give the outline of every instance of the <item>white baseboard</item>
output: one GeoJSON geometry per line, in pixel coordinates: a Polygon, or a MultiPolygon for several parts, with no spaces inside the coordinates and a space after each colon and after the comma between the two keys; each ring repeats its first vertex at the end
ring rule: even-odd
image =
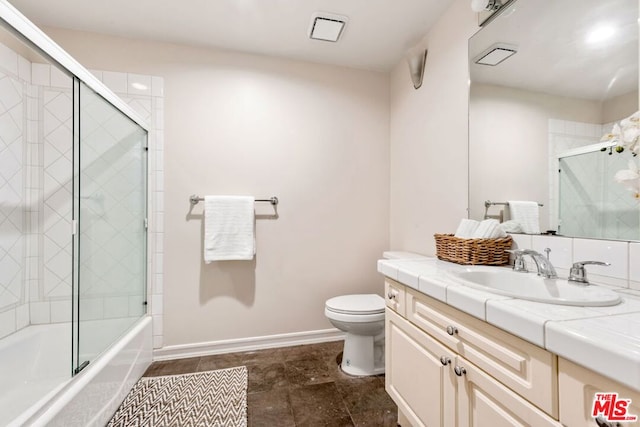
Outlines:
{"type": "Polygon", "coordinates": [[[153,355],[154,361],[170,360],[174,359],[192,357],[247,351],[290,346],[344,340],[345,333],[333,327],[330,329],[264,336],[188,344],[168,346],[154,350],[153,355]]]}

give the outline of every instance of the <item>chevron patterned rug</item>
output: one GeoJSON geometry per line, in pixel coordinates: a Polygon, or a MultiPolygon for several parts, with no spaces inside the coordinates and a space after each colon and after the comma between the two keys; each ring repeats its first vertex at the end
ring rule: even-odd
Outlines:
{"type": "Polygon", "coordinates": [[[202,426],[247,427],[247,368],[242,366],[233,368],[181,375],[158,377],[143,377],[134,386],[110,421],[107,427],[191,427],[202,426]]]}

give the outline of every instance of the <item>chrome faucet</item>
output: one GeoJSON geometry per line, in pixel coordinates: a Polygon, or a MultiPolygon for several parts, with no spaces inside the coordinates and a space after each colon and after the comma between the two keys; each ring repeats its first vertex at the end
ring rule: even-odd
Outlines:
{"type": "Polygon", "coordinates": [[[587,273],[584,267],[586,265],[591,265],[608,266],[612,264],[608,263],[609,262],[592,261],[583,261],[574,263],[570,270],[570,274],[567,281],[579,283],[586,285],[590,283],[587,278],[587,273]]]}
{"type": "Polygon", "coordinates": [[[557,278],[557,274],[549,259],[535,250],[526,249],[522,250],[508,250],[507,252],[513,253],[515,257],[514,266],[514,271],[523,272],[527,272],[526,266],[523,257],[527,255],[531,256],[536,266],[538,275],[547,278],[557,278]]]}
{"type": "Polygon", "coordinates": [[[514,260],[513,271],[518,272],[522,272],[524,273],[528,272],[523,256],[524,255],[524,251],[523,250],[519,250],[515,249],[517,250],[507,250],[505,251],[514,255],[514,260]]]}

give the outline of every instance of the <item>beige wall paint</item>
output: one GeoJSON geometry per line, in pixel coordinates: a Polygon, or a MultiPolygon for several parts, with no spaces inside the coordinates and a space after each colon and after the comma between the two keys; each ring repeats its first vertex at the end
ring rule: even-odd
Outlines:
{"type": "Polygon", "coordinates": [[[467,40],[478,29],[476,14],[472,12],[467,0],[456,0],[422,41],[429,50],[423,84],[417,91],[413,88],[406,63],[399,63],[391,73],[391,247],[427,254],[435,254],[434,233],[453,233],[461,218],[467,217],[467,131],[468,91],[467,40]]]}
{"type": "Polygon", "coordinates": [[[623,119],[638,111],[639,105],[638,100],[639,95],[638,90],[630,93],[613,98],[604,102],[603,105],[603,110],[602,123],[609,123],[623,119]]]}
{"type": "Polygon", "coordinates": [[[323,312],[325,299],[339,294],[382,292],[382,280],[376,271],[376,261],[389,242],[389,88],[386,74],[251,55],[132,40],[46,28],[51,37],[87,67],[163,76],[165,85],[165,157],[164,324],[165,346],[325,329],[331,327],[323,312]],[[245,194],[263,198],[274,195],[280,198],[279,219],[268,218],[274,213],[269,204],[257,204],[257,255],[254,262],[230,262],[205,265],[202,261],[202,203],[191,209],[187,198],[192,194],[245,194]]]}
{"type": "MultiPolygon", "coordinates": [[[[473,84],[470,98],[470,136],[469,150],[470,166],[469,170],[470,214],[471,219],[484,219],[484,201],[533,200],[544,204],[540,214],[540,226],[543,231],[549,228],[549,119],[554,119],[598,124],[602,124],[602,102],[583,100],[496,86],[473,84]]],[[[493,207],[491,213],[496,213],[500,210],[493,207]]]]}

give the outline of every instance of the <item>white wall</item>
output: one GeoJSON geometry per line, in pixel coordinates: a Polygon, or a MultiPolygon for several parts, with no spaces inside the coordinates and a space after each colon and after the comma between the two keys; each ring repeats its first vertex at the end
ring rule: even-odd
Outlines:
{"type": "Polygon", "coordinates": [[[163,307],[165,346],[323,329],[331,327],[323,315],[324,300],[338,294],[382,291],[382,282],[374,264],[389,242],[389,101],[388,78],[386,74],[192,47],[146,42],[54,29],[45,29],[50,36],[86,67],[163,76],[165,85],[165,186],[163,307]],[[257,214],[266,216],[257,220],[257,256],[255,262],[231,262],[206,265],[202,263],[202,203],[190,210],[188,198],[192,194],[246,194],[261,197],[279,196],[278,219],[267,218],[274,212],[268,204],[257,204],[257,214]]]}
{"type": "Polygon", "coordinates": [[[639,103],[639,95],[638,91],[634,91],[627,94],[616,97],[606,101],[603,104],[603,112],[602,123],[609,123],[623,119],[631,115],[633,112],[638,111],[639,103]]]}
{"type": "MultiPolygon", "coordinates": [[[[482,220],[484,213],[484,201],[532,200],[544,204],[540,215],[542,231],[549,228],[548,215],[550,194],[549,171],[549,119],[565,120],[598,124],[602,123],[602,102],[568,98],[498,86],[472,84],[470,100],[470,131],[469,156],[471,160],[469,189],[470,195],[470,218],[482,220]]],[[[499,207],[493,207],[490,213],[499,213],[499,207]]]]}
{"type": "Polygon", "coordinates": [[[406,63],[402,62],[395,67],[391,74],[391,247],[427,254],[435,254],[434,233],[453,233],[461,218],[467,217],[467,167],[468,89],[467,40],[477,29],[476,14],[471,11],[468,0],[456,0],[429,32],[423,42],[429,48],[423,84],[419,90],[413,89],[406,63]]]}

